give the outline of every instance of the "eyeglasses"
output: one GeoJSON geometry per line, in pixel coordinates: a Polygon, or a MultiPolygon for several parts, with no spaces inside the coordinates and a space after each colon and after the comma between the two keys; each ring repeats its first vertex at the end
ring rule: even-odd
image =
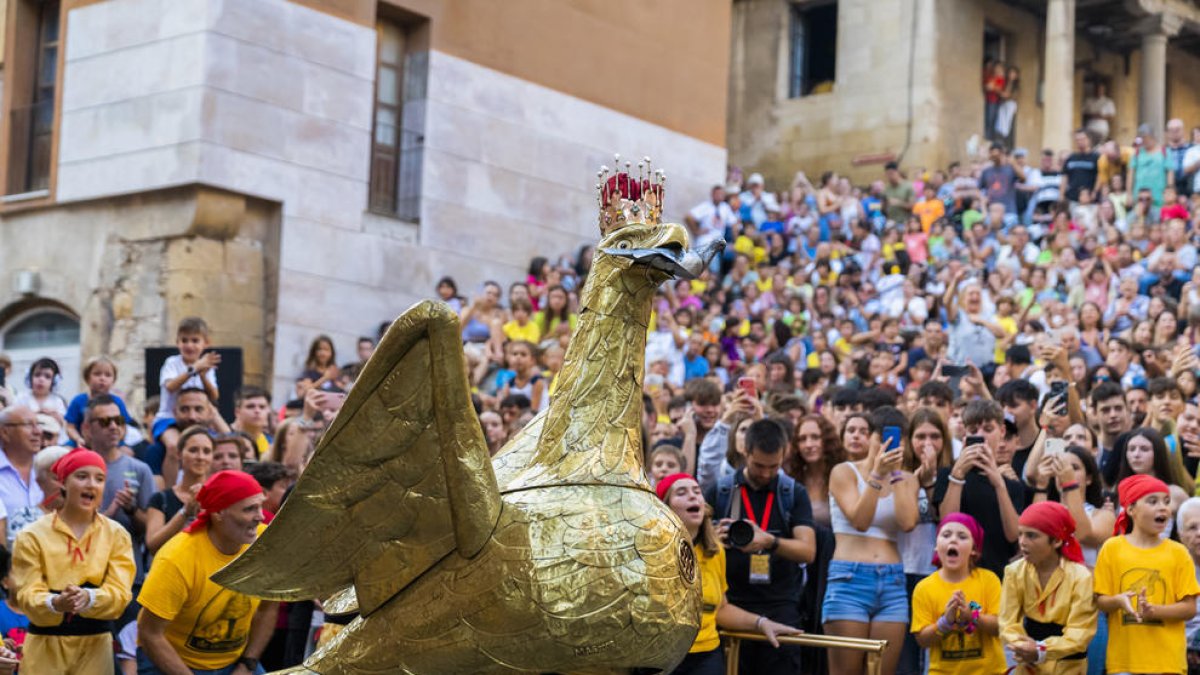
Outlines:
{"type": "Polygon", "coordinates": [[[39,428],[39,424],[35,421],[30,421],[26,422],[12,422],[4,423],[3,427],[4,426],[9,427],[18,427],[35,428],[39,428]]]}
{"type": "Polygon", "coordinates": [[[118,414],[117,416],[105,417],[94,417],[90,421],[102,427],[117,426],[123,426],[125,422],[124,418],[118,414]]]}

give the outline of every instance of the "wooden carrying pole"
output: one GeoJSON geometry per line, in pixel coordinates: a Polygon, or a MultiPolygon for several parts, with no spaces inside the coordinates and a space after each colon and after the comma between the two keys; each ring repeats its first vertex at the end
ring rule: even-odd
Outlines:
{"type": "MultiPolygon", "coordinates": [[[[888,643],[886,640],[878,640],[810,634],[777,636],[779,644],[825,648],[833,648],[852,649],[866,652],[867,664],[866,675],[882,675],[882,655],[888,643]]],[[[726,675],[737,675],[741,640],[767,641],[766,637],[759,633],[732,631],[721,631],[720,635],[727,640],[726,657],[726,675]]]]}

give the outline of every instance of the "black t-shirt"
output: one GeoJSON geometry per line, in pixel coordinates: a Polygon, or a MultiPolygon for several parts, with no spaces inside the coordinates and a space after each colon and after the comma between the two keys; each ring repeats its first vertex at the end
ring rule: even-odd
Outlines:
{"type": "Polygon", "coordinates": [[[1067,193],[1066,198],[1071,201],[1077,201],[1081,189],[1086,188],[1090,190],[1094,187],[1098,172],[1098,164],[1099,154],[1095,152],[1082,153],[1077,152],[1070,155],[1065,162],[1063,170],[1067,178],[1067,193]]]}
{"type": "MultiPolygon", "coordinates": [[[[775,554],[771,554],[770,567],[771,584],[753,584],[749,583],[750,567],[750,555],[734,548],[726,548],[726,574],[729,587],[727,595],[730,602],[741,607],[783,604],[795,604],[799,599],[802,579],[799,564],[775,554]]],[[[794,492],[794,501],[790,515],[790,528],[785,530],[779,498],[774,499],[766,531],[781,538],[792,539],[792,528],[799,526],[813,527],[811,503],[804,487],[796,482],[794,492]]],[[[734,488],[730,497],[730,511],[736,512],[734,504],[740,509],[743,518],[749,518],[742,503],[741,489],[745,488],[756,520],[761,526],[768,495],[777,494],[778,475],[760,491],[745,485],[744,470],[738,470],[734,479],[734,488]]],[[[716,510],[717,485],[712,485],[705,493],[705,500],[716,510]]],[[[728,512],[715,514],[715,519],[730,517],[728,512]]]]}
{"type": "MultiPolygon", "coordinates": [[[[1015,542],[1010,543],[1005,536],[1002,519],[996,492],[984,474],[978,470],[971,470],[965,477],[960,504],[960,511],[975,518],[983,529],[985,535],[979,565],[993,572],[1002,579],[1004,568],[1017,552],[1018,548],[1015,542]]],[[[1020,513],[1024,506],[1024,488],[1022,483],[1005,478],[1006,489],[1016,511],[1020,513]]],[[[947,513],[940,507],[945,497],[949,482],[950,468],[939,469],[934,498],[943,517],[947,513]]]]}
{"type": "Polygon", "coordinates": [[[172,489],[168,488],[152,495],[149,502],[149,507],[157,509],[164,514],[166,522],[168,521],[178,512],[184,507],[182,501],[177,497],[172,489]]]}

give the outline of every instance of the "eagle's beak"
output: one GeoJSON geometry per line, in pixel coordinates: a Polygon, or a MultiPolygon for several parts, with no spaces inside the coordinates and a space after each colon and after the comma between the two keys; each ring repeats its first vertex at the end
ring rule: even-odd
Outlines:
{"type": "Polygon", "coordinates": [[[670,241],[661,246],[652,248],[630,249],[609,248],[602,251],[606,254],[628,258],[637,264],[646,265],[666,273],[677,279],[692,279],[698,277],[709,264],[713,258],[725,248],[725,241],[720,238],[701,248],[685,251],[682,245],[675,241],[670,241]]]}

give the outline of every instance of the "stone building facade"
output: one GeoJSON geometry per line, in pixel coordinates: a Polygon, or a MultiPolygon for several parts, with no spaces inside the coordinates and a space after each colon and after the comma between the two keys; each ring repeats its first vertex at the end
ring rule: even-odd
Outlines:
{"type": "Polygon", "coordinates": [[[1084,99],[1097,81],[1105,84],[1117,110],[1112,137],[1129,145],[1142,121],[1162,130],[1165,120],[1178,116],[1191,126],[1200,125],[1200,6],[1192,0],[735,0],[733,4],[728,148],[732,163],[763,172],[772,187],[784,188],[800,168],[814,181],[823,170],[835,170],[861,183],[881,176],[883,162],[896,159],[909,168],[945,167],[950,161],[966,159],[969,141],[981,142],[985,110],[981,83],[984,58],[993,57],[1020,68],[1014,147],[1069,149],[1072,130],[1081,126],[1084,99]]]}
{"type": "MultiPolygon", "coordinates": [[[[595,239],[594,170],[614,153],[651,155],[670,173],[667,213],[679,215],[724,176],[730,6],[722,0],[705,0],[705,11],[684,25],[673,22],[694,1],[420,0],[0,0],[5,3],[3,112],[0,125],[0,344],[21,366],[42,352],[60,357],[68,373],[93,354],[110,353],[121,367],[117,387],[136,396],[144,382],[143,349],[172,343],[178,318],[198,313],[210,322],[214,344],[244,349],[246,382],[267,384],[282,403],[316,334],[332,335],[342,361],[351,360],[356,336],[368,335],[417,300],[431,295],[437,278],[452,273],[467,296],[484,280],[520,278],[532,255],[568,253],[595,239]]],[[[64,381],[66,394],[82,383],[64,381]]]]}

